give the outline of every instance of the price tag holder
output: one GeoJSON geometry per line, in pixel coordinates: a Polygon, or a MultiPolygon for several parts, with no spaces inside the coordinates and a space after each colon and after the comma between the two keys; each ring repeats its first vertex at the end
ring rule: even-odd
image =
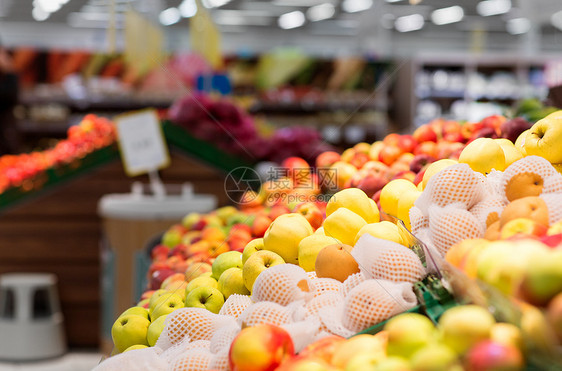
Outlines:
{"type": "Polygon", "coordinates": [[[118,140],[122,160],[126,174],[131,177],[146,173],[153,173],[157,170],[167,167],[170,163],[170,158],[169,153],[158,117],[155,110],[151,109],[146,109],[117,116],[115,120],[119,141],[118,140]]]}

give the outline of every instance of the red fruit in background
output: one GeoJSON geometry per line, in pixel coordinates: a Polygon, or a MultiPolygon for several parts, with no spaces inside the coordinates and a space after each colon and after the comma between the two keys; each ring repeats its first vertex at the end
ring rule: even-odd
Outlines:
{"type": "Polygon", "coordinates": [[[383,143],[387,146],[395,146],[397,147],[400,141],[400,135],[396,133],[390,133],[392,134],[388,134],[383,140],[383,143]]]}
{"type": "Polygon", "coordinates": [[[401,179],[405,179],[410,181],[413,182],[416,176],[416,173],[413,172],[408,170],[409,171],[403,171],[398,173],[394,176],[392,180],[401,179]]]}
{"type": "Polygon", "coordinates": [[[284,205],[276,205],[272,207],[268,215],[269,218],[273,221],[279,216],[285,214],[290,213],[290,211],[288,207],[284,205]]]}
{"type": "Polygon", "coordinates": [[[437,135],[436,133],[431,126],[426,124],[421,126],[415,130],[412,136],[419,144],[430,141],[433,142],[437,142],[437,135]]]}
{"type": "Polygon", "coordinates": [[[151,257],[153,261],[156,260],[161,260],[162,256],[165,259],[170,251],[170,250],[171,249],[164,245],[156,245],[151,251],[151,257]]]}
{"type": "Polygon", "coordinates": [[[379,161],[368,161],[363,167],[362,171],[368,171],[369,173],[373,173],[379,175],[383,177],[386,177],[389,171],[389,167],[383,163],[379,161]]]}
{"type": "Polygon", "coordinates": [[[450,120],[449,121],[445,121],[442,126],[442,132],[443,136],[444,136],[448,134],[460,134],[461,130],[461,126],[459,122],[450,120]]]}
{"type": "Polygon", "coordinates": [[[475,135],[476,132],[483,128],[483,124],[479,122],[477,123],[469,122],[465,122],[461,127],[461,133],[464,139],[467,140],[471,138],[475,135]]]}
{"type": "Polygon", "coordinates": [[[499,115],[493,115],[485,118],[481,121],[481,122],[484,127],[493,128],[496,133],[499,134],[501,125],[507,120],[505,116],[499,115]]]}
{"type": "Polygon", "coordinates": [[[376,173],[368,172],[362,176],[355,182],[351,186],[362,190],[370,197],[372,196],[386,185],[388,181],[386,177],[376,173]]]}
{"type": "Polygon", "coordinates": [[[306,346],[298,355],[305,357],[311,356],[312,357],[317,357],[323,360],[329,364],[331,364],[332,358],[335,351],[340,344],[347,339],[340,336],[334,335],[325,337],[306,346]]]}
{"type": "Polygon", "coordinates": [[[358,169],[361,169],[370,159],[367,153],[358,152],[356,153],[355,153],[351,160],[350,159],[349,163],[354,166],[358,169]]]}
{"type": "Polygon", "coordinates": [[[555,234],[553,235],[546,235],[542,236],[539,240],[546,245],[552,248],[556,248],[562,245],[562,234],[555,234]]]}
{"type": "Polygon", "coordinates": [[[307,174],[311,172],[310,166],[305,160],[299,157],[289,157],[282,162],[281,167],[287,171],[287,176],[290,178],[296,177],[299,174],[307,174]]]}
{"type": "Polygon", "coordinates": [[[404,152],[408,152],[413,153],[414,149],[417,147],[418,143],[415,138],[411,135],[401,135],[398,142],[398,147],[404,152]]]}
{"type": "Polygon", "coordinates": [[[340,161],[341,157],[337,152],[332,151],[328,151],[320,154],[316,159],[316,167],[318,168],[322,168],[329,167],[333,164],[338,161],[340,161]]]}
{"type": "Polygon", "coordinates": [[[508,139],[514,143],[523,131],[530,129],[533,124],[524,119],[525,118],[517,117],[510,120],[505,121],[500,125],[500,129],[501,137],[508,139]]]}
{"type": "Polygon", "coordinates": [[[185,259],[188,257],[189,253],[189,249],[188,245],[180,244],[175,247],[169,250],[168,255],[168,257],[177,256],[181,257],[181,258],[185,259]]]}
{"type": "Polygon", "coordinates": [[[382,148],[379,154],[379,159],[377,159],[387,165],[390,165],[394,163],[402,153],[402,151],[396,146],[384,146],[386,147],[382,148]]]}
{"type": "Polygon", "coordinates": [[[161,261],[153,261],[149,267],[147,275],[150,277],[152,276],[154,272],[161,270],[171,269],[166,259],[161,261]]]}
{"type": "Polygon", "coordinates": [[[466,140],[463,135],[459,132],[454,132],[456,133],[448,133],[443,136],[443,140],[450,142],[459,142],[461,143],[466,141],[466,140]]]}
{"type": "Polygon", "coordinates": [[[322,225],[324,218],[323,213],[314,203],[310,202],[300,203],[295,209],[294,212],[299,213],[305,217],[312,227],[313,229],[317,229],[322,225]]]}
{"type": "Polygon", "coordinates": [[[372,199],[376,202],[379,207],[379,211],[380,209],[380,195],[382,191],[382,189],[378,191],[370,198],[372,199]]]}
{"type": "Polygon", "coordinates": [[[471,141],[475,139],[483,137],[488,138],[494,138],[492,139],[498,138],[498,136],[495,129],[491,127],[484,127],[477,132],[475,134],[471,139],[471,141]]]}
{"type": "Polygon", "coordinates": [[[498,343],[491,341],[483,341],[474,346],[467,354],[465,360],[465,371],[500,371],[511,370],[515,371],[524,369],[524,360],[520,350],[514,346],[498,343]]]}
{"type": "Polygon", "coordinates": [[[429,155],[425,154],[418,154],[420,155],[416,155],[410,164],[410,171],[417,173],[428,166],[430,164],[436,160],[435,158],[429,155]]]}
{"type": "Polygon", "coordinates": [[[427,141],[422,143],[418,145],[414,151],[415,156],[416,155],[425,154],[435,158],[437,158],[437,144],[431,141],[427,141]]]}
{"type": "Polygon", "coordinates": [[[465,145],[463,143],[457,142],[452,142],[442,141],[437,144],[437,158],[441,159],[445,159],[449,158],[452,154],[460,150],[464,149],[465,145]]]}
{"type": "Polygon", "coordinates": [[[257,215],[254,220],[252,224],[252,235],[255,237],[262,237],[272,221],[268,216],[262,215],[257,215]]]}
{"type": "Polygon", "coordinates": [[[178,272],[175,271],[175,270],[167,268],[163,269],[160,269],[155,271],[150,275],[148,284],[150,290],[156,290],[160,289],[161,286],[163,281],[170,276],[178,272]]]}
{"type": "Polygon", "coordinates": [[[417,187],[418,185],[418,184],[422,182],[424,174],[425,174],[426,168],[423,169],[417,173],[413,181],[413,182],[417,187]]]}
{"type": "Polygon", "coordinates": [[[274,325],[266,324],[262,324],[243,328],[241,332],[235,337],[230,346],[229,353],[229,366],[231,371],[267,371],[274,370],[294,355],[294,345],[288,332],[282,328],[274,325]]]}

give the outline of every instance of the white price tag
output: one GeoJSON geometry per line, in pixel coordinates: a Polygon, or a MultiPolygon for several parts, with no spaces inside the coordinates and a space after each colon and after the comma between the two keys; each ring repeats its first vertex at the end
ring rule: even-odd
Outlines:
{"type": "Polygon", "coordinates": [[[115,119],[119,140],[119,145],[122,159],[126,173],[130,176],[134,176],[164,168],[169,165],[170,160],[168,150],[164,138],[161,126],[155,110],[149,109],[117,116],[115,119]]]}

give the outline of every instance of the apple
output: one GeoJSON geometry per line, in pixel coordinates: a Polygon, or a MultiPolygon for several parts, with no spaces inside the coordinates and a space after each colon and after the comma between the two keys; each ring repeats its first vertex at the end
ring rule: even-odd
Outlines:
{"type": "Polygon", "coordinates": [[[414,205],[415,201],[419,198],[419,196],[423,193],[416,189],[415,191],[413,190],[407,192],[399,199],[397,207],[397,218],[403,222],[407,229],[411,231],[410,214],[410,210],[414,205]]]}
{"type": "Polygon", "coordinates": [[[265,215],[257,215],[254,220],[252,224],[252,235],[258,237],[262,237],[272,221],[270,218],[265,215]]]}
{"type": "Polygon", "coordinates": [[[147,341],[149,346],[155,346],[156,343],[161,334],[165,327],[165,321],[167,317],[167,315],[161,315],[161,316],[157,318],[158,319],[152,321],[148,328],[147,335],[147,341]]]}
{"type": "Polygon", "coordinates": [[[411,363],[412,371],[426,371],[449,370],[454,370],[461,371],[463,369],[459,362],[457,355],[451,348],[443,344],[431,344],[423,347],[413,354],[411,358],[411,363]]]}
{"type": "Polygon", "coordinates": [[[325,235],[336,239],[347,245],[353,245],[355,241],[355,238],[360,229],[368,224],[361,216],[346,208],[341,207],[337,209],[326,218],[323,224],[325,235]]]}
{"type": "Polygon", "coordinates": [[[181,282],[185,281],[185,275],[182,273],[176,273],[168,277],[162,282],[161,287],[163,289],[167,289],[168,286],[172,283],[176,281],[180,281],[181,282]]]}
{"type": "Polygon", "coordinates": [[[187,296],[185,300],[185,307],[190,307],[203,308],[208,310],[213,313],[218,314],[220,310],[224,303],[224,296],[218,289],[210,287],[199,287],[192,290],[187,296]]]}
{"type": "Polygon", "coordinates": [[[113,325],[111,331],[113,342],[117,350],[121,352],[133,345],[139,344],[144,345],[148,345],[147,340],[147,334],[150,323],[148,319],[138,315],[129,314],[118,318],[113,325]]]}
{"type": "Polygon", "coordinates": [[[391,222],[387,221],[380,221],[382,222],[368,224],[362,227],[358,232],[355,238],[354,245],[364,234],[368,234],[374,237],[391,241],[402,244],[402,238],[397,225],[391,222]]]}
{"type": "Polygon", "coordinates": [[[215,214],[224,222],[222,223],[226,223],[226,221],[229,217],[238,213],[240,212],[233,206],[223,206],[225,207],[218,208],[215,212],[215,214]]]}
{"type": "Polygon", "coordinates": [[[264,236],[264,249],[274,252],[283,258],[284,261],[289,263],[298,264],[298,245],[303,238],[313,234],[313,230],[307,219],[301,213],[292,213],[279,216],[268,228],[264,236]]]}
{"type": "Polygon", "coordinates": [[[492,326],[495,324],[495,319],[487,310],[479,306],[473,305],[464,305],[451,308],[443,313],[439,320],[439,325],[441,332],[443,342],[452,348],[458,355],[463,354],[480,341],[489,339],[492,326]]]}
{"type": "Polygon", "coordinates": [[[203,262],[195,262],[188,266],[188,267],[185,272],[185,279],[188,283],[192,280],[207,272],[212,272],[212,267],[210,264],[203,262]]]}
{"type": "Polygon", "coordinates": [[[343,161],[347,163],[351,163],[350,162],[356,153],[356,150],[353,148],[349,148],[345,150],[344,150],[341,155],[341,161],[343,161]]]}
{"type": "Polygon", "coordinates": [[[274,370],[279,367],[282,363],[294,355],[294,344],[288,332],[282,328],[274,325],[266,324],[261,324],[254,326],[245,328],[235,337],[230,346],[229,351],[229,366],[231,371],[261,371],[274,370]]]}
{"type": "Polygon", "coordinates": [[[545,231],[541,234],[546,234],[547,228],[549,224],[549,216],[548,207],[545,201],[541,197],[533,196],[528,196],[526,197],[518,198],[509,203],[503,210],[500,216],[500,225],[502,229],[508,222],[517,219],[526,218],[539,224],[545,227],[545,231]]]}
{"type": "Polygon", "coordinates": [[[226,237],[226,235],[222,227],[211,226],[207,226],[206,228],[202,230],[201,235],[201,239],[209,241],[223,241],[226,237]]]}
{"type": "Polygon", "coordinates": [[[334,212],[340,208],[344,208],[349,210],[360,216],[365,221],[369,223],[374,223],[379,221],[379,210],[373,203],[369,202],[369,198],[366,193],[359,189],[351,188],[339,191],[331,197],[326,206],[326,215],[327,217],[331,216],[334,212]]]}
{"type": "Polygon", "coordinates": [[[263,240],[263,238],[256,238],[247,243],[243,250],[242,255],[242,266],[252,254],[256,252],[264,249],[263,240]]]}
{"type": "Polygon", "coordinates": [[[337,368],[344,369],[355,355],[366,353],[378,354],[380,358],[385,358],[385,344],[378,338],[372,335],[366,334],[362,334],[350,337],[347,341],[341,342],[334,352],[332,359],[332,365],[336,366],[337,368]]]}
{"type": "Polygon", "coordinates": [[[279,216],[290,213],[290,212],[289,208],[285,205],[276,205],[274,206],[273,206],[268,214],[268,216],[272,221],[276,220],[279,216]]]}
{"type": "Polygon", "coordinates": [[[521,134],[532,127],[532,123],[528,122],[528,121],[521,117],[516,117],[506,121],[501,124],[500,127],[501,136],[509,140],[514,143],[521,134]]]}
{"type": "Polygon", "coordinates": [[[562,233],[549,235],[547,231],[547,235],[541,237],[539,240],[544,244],[551,248],[559,248],[562,244],[562,233]]]}
{"type": "Polygon", "coordinates": [[[430,164],[425,170],[421,183],[424,190],[427,184],[432,177],[439,172],[444,169],[455,164],[459,163],[458,161],[450,159],[440,159],[430,164]]]}
{"type": "Polygon", "coordinates": [[[128,351],[141,349],[148,348],[148,346],[147,345],[139,344],[135,344],[137,345],[133,345],[124,350],[122,353],[128,352],[128,351]]]}
{"type": "Polygon", "coordinates": [[[167,291],[176,293],[181,296],[183,301],[184,300],[186,295],[186,289],[188,285],[189,284],[185,281],[175,281],[166,287],[167,291]]]}
{"type": "Polygon", "coordinates": [[[199,213],[193,212],[188,214],[182,219],[182,224],[186,229],[190,229],[197,223],[201,220],[201,216],[199,213]]]}
{"type": "Polygon", "coordinates": [[[377,371],[411,371],[411,366],[409,361],[400,357],[392,356],[383,359],[379,362],[374,370],[377,371]]]}
{"type": "Polygon", "coordinates": [[[390,165],[394,163],[399,157],[403,152],[402,151],[398,146],[394,146],[386,145],[385,147],[381,149],[378,160],[387,165],[390,165]]]}
{"type": "Polygon", "coordinates": [[[513,163],[523,158],[523,155],[515,146],[510,140],[503,138],[494,139],[501,147],[504,152],[506,163],[506,168],[513,163]]]}
{"type": "Polygon", "coordinates": [[[369,152],[369,156],[371,160],[378,160],[380,151],[385,147],[385,144],[382,142],[384,141],[375,141],[370,147],[369,152]]]}
{"type": "Polygon", "coordinates": [[[212,265],[212,277],[217,280],[219,279],[221,274],[228,269],[233,267],[242,268],[242,253],[237,251],[229,251],[218,255],[212,265]]]}
{"type": "Polygon", "coordinates": [[[322,213],[316,204],[311,202],[306,202],[304,203],[298,204],[293,212],[298,213],[304,216],[314,230],[315,230],[321,226],[324,218],[322,213]]]}
{"type": "Polygon", "coordinates": [[[511,370],[525,370],[525,362],[520,350],[513,346],[498,343],[491,341],[483,341],[473,347],[466,356],[464,365],[466,371],[488,371],[511,370]]]}
{"type": "Polygon", "coordinates": [[[529,257],[528,262],[527,271],[524,276],[521,288],[523,296],[532,304],[539,305],[545,305],[557,294],[562,291],[562,250],[547,250],[536,253],[529,257]]]}
{"type": "Polygon", "coordinates": [[[422,169],[426,168],[428,165],[436,160],[435,158],[427,154],[419,154],[414,157],[410,163],[410,170],[415,173],[419,173],[422,169]]]}
{"type": "Polygon", "coordinates": [[[562,121],[562,111],[557,111],[538,121],[530,128],[525,138],[524,148],[527,155],[535,155],[540,156],[552,163],[562,163],[562,150],[559,145],[562,139],[562,127],[560,124],[562,121]]]}
{"type": "Polygon", "coordinates": [[[140,307],[144,308],[148,310],[149,306],[149,303],[150,299],[141,299],[137,304],[138,307],[140,307]]]}
{"type": "Polygon", "coordinates": [[[143,317],[149,319],[149,314],[147,309],[141,306],[134,306],[130,308],[129,308],[119,315],[119,317],[122,317],[128,315],[138,315],[143,317]]]}
{"type": "Polygon", "coordinates": [[[489,127],[484,127],[482,128],[476,132],[474,134],[471,139],[472,140],[483,138],[495,139],[499,137],[498,136],[496,129],[489,127]]]}
{"type": "Polygon", "coordinates": [[[183,234],[180,231],[171,229],[167,231],[163,234],[162,241],[162,245],[172,248],[181,243],[182,238],[183,234]]]}
{"type": "Polygon", "coordinates": [[[500,171],[503,171],[506,167],[506,159],[501,146],[491,138],[478,138],[468,144],[461,153],[459,159],[459,163],[465,163],[469,165],[472,170],[485,174],[489,173],[493,169],[500,171]]]}
{"type": "Polygon", "coordinates": [[[428,141],[419,144],[414,151],[414,155],[419,155],[424,154],[430,156],[434,158],[437,158],[437,144],[434,142],[428,141]]]}
{"type": "Polygon", "coordinates": [[[216,279],[212,277],[208,274],[204,274],[190,281],[187,285],[185,289],[185,293],[186,297],[193,289],[200,287],[207,287],[218,288],[218,283],[216,279]]]}
{"type": "MultiPolygon", "coordinates": [[[[547,307],[547,312],[546,316],[551,326],[559,341],[562,341],[562,293],[559,293],[551,299],[547,307]]],[[[518,340],[520,338],[515,338],[518,340]]]]}
{"type": "Polygon", "coordinates": [[[398,146],[403,152],[407,152],[412,153],[417,146],[418,144],[417,140],[411,135],[401,135],[398,141],[398,146]]]}
{"type": "Polygon", "coordinates": [[[150,316],[152,321],[156,320],[159,317],[170,313],[177,309],[184,307],[184,302],[181,295],[176,293],[170,292],[162,294],[150,307],[149,310],[150,316]]]}
{"type": "MultiPolygon", "coordinates": [[[[338,161],[330,167],[325,175],[327,179],[335,178],[336,185],[338,189],[344,189],[346,185],[353,175],[358,171],[356,167],[348,163],[342,161],[338,161]]],[[[323,185],[325,185],[326,181],[322,181],[323,185]]],[[[332,191],[335,188],[330,187],[332,191]]]]}
{"type": "Polygon", "coordinates": [[[299,266],[305,270],[305,271],[310,272],[315,270],[315,264],[318,253],[325,247],[329,245],[341,243],[340,241],[332,237],[320,234],[314,234],[307,237],[300,241],[298,248],[298,260],[299,266]]]}
{"type": "Polygon", "coordinates": [[[410,358],[416,351],[435,341],[437,337],[437,332],[435,327],[431,321],[426,317],[420,314],[414,313],[405,313],[392,318],[385,324],[384,329],[388,334],[387,354],[406,358],[410,358]]]}
{"type": "Polygon", "coordinates": [[[522,332],[518,327],[512,324],[508,323],[496,323],[491,330],[490,339],[496,343],[514,347],[522,351],[523,351],[524,347],[524,342],[522,332]]]}
{"type": "Polygon", "coordinates": [[[223,272],[220,277],[218,283],[218,289],[223,295],[226,300],[233,294],[245,295],[249,295],[250,291],[245,287],[243,277],[243,272],[241,268],[236,267],[232,267],[223,272]]]}
{"type": "Polygon", "coordinates": [[[327,151],[318,155],[316,159],[316,167],[319,168],[327,168],[331,166],[335,163],[339,161],[340,161],[341,157],[337,152],[331,151],[327,151]]]}
{"type": "Polygon", "coordinates": [[[392,216],[397,217],[398,203],[403,194],[409,191],[417,191],[416,186],[411,182],[407,180],[403,179],[397,179],[391,181],[385,186],[383,188],[380,195],[380,201],[382,210],[387,214],[392,216]]]}
{"type": "Polygon", "coordinates": [[[422,125],[414,131],[412,137],[419,143],[428,142],[437,142],[437,135],[430,125],[422,125]]]}
{"type": "Polygon", "coordinates": [[[364,153],[355,153],[354,155],[349,162],[350,164],[354,166],[358,169],[361,169],[366,163],[370,161],[368,154],[364,153]]]}
{"type": "Polygon", "coordinates": [[[167,268],[164,269],[161,269],[154,271],[151,275],[149,279],[149,288],[152,290],[159,290],[164,280],[177,272],[171,269],[167,268]]]}
{"type": "Polygon", "coordinates": [[[331,364],[334,352],[346,339],[340,336],[336,335],[331,335],[322,338],[308,345],[298,354],[304,357],[314,357],[319,358],[325,361],[326,363],[331,364]]]}
{"type": "Polygon", "coordinates": [[[276,368],[276,371],[332,371],[330,370],[336,371],[336,369],[331,366],[327,363],[321,359],[313,357],[306,357],[299,354],[298,356],[295,356],[286,361],[283,362],[280,367],[276,368]]]}
{"type": "Polygon", "coordinates": [[[509,221],[500,229],[500,233],[501,239],[506,239],[520,234],[532,236],[538,236],[540,237],[545,235],[547,231],[547,227],[535,221],[528,218],[517,218],[509,221]]]}
{"type": "Polygon", "coordinates": [[[261,250],[252,254],[243,265],[243,278],[245,287],[251,292],[255,281],[260,273],[265,270],[273,266],[286,263],[281,256],[271,251],[267,250],[261,250]]]}
{"type": "Polygon", "coordinates": [[[375,193],[381,189],[387,184],[388,180],[384,174],[384,176],[373,172],[369,171],[362,172],[362,169],[361,172],[356,173],[350,185],[352,188],[356,188],[362,190],[368,197],[372,197],[375,193]]]}
{"type": "Polygon", "coordinates": [[[168,290],[160,289],[159,290],[155,290],[151,296],[150,295],[149,304],[149,309],[148,307],[149,314],[149,316],[151,312],[150,307],[152,307],[158,298],[164,294],[169,294],[168,290]]]}

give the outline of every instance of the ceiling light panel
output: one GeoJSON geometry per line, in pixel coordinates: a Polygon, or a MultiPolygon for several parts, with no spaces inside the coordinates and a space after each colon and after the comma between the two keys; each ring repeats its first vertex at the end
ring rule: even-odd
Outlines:
{"type": "Polygon", "coordinates": [[[305,18],[304,14],[300,11],[294,11],[289,13],[284,14],[279,17],[278,22],[279,27],[283,29],[291,29],[295,28],[300,27],[305,24],[305,18]]]}
{"type": "Polygon", "coordinates": [[[306,14],[308,19],[313,22],[325,20],[333,17],[335,13],[335,6],[330,3],[326,3],[318,5],[309,8],[306,14]]]}
{"type": "Polygon", "coordinates": [[[349,13],[353,13],[363,11],[370,9],[373,4],[373,0],[344,0],[342,3],[342,10],[349,13]]]}
{"type": "Polygon", "coordinates": [[[512,7],[511,0],[485,0],[477,3],[477,11],[480,15],[485,17],[487,16],[491,16],[503,14],[509,12],[512,7]]]}
{"type": "Polygon", "coordinates": [[[424,17],[420,14],[411,14],[413,15],[404,16],[397,18],[395,22],[395,29],[400,32],[410,32],[419,30],[423,28],[425,22],[424,17]]]}
{"type": "Polygon", "coordinates": [[[464,11],[462,7],[458,6],[452,6],[450,7],[438,9],[432,12],[431,17],[432,22],[437,25],[442,25],[454,23],[459,22],[464,18],[464,11]]]}

